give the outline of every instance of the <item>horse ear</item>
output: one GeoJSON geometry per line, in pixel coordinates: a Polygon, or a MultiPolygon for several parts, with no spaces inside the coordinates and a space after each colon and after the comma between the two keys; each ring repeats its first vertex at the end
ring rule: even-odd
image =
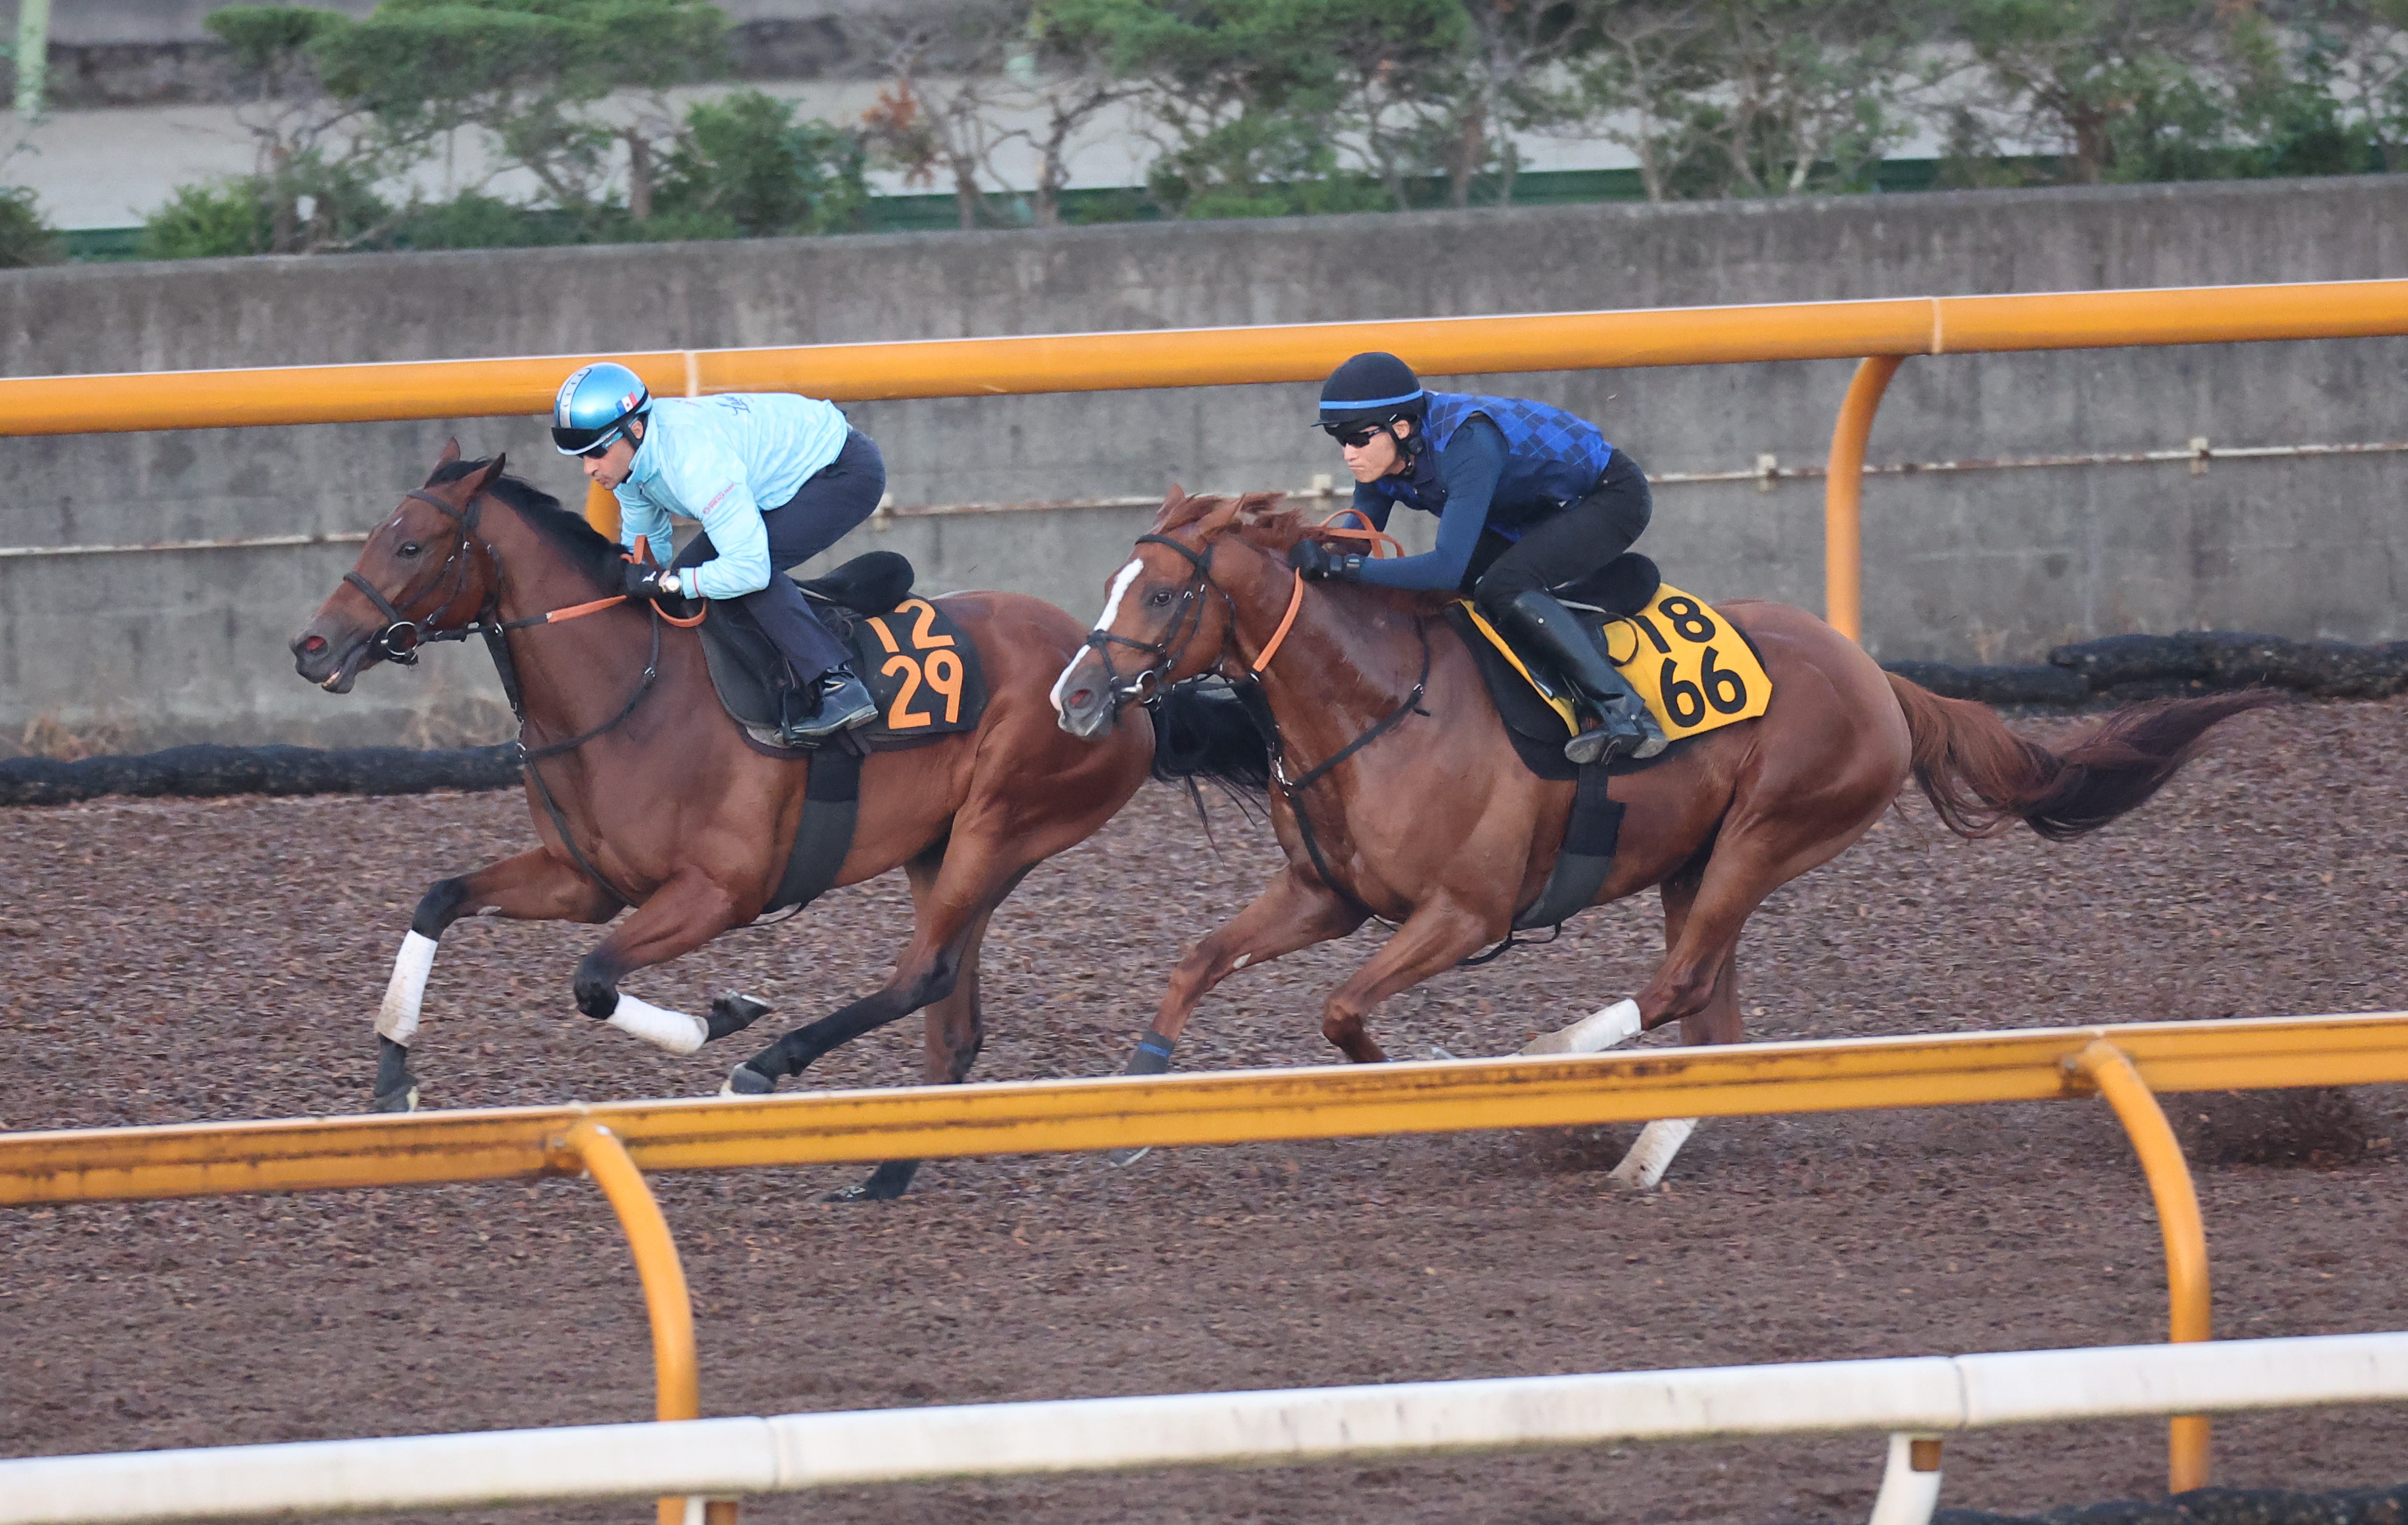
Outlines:
{"type": "Polygon", "coordinates": [[[497,454],[479,472],[473,477],[466,496],[472,497],[477,494],[484,491],[503,475],[507,460],[506,453],[497,454]]]}
{"type": "Polygon", "coordinates": [[[1189,500],[1182,486],[1174,482],[1169,488],[1155,520],[1150,527],[1149,533],[1164,533],[1167,527],[1178,520],[1189,500]]]}
{"type": "Polygon", "coordinates": [[[437,460],[424,485],[431,485],[442,468],[454,463],[460,459],[462,453],[456,436],[448,439],[438,456],[437,460]]]}
{"type": "Polygon", "coordinates": [[[1241,496],[1219,500],[1216,506],[1195,521],[1192,526],[1197,532],[1199,540],[1222,532],[1230,526],[1253,499],[1241,496]]]}

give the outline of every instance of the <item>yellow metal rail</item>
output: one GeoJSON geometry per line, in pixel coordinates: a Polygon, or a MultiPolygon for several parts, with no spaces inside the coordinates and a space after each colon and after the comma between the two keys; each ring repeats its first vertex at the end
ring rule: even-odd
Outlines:
{"type": "MultiPolygon", "coordinates": [[[[2170,1315],[2168,1340],[2172,1344],[2211,1340],[2212,1297],[2204,1226],[2192,1177],[2177,1139],[2149,1086],[2128,1055],[2102,1038],[2086,1045],[2069,1062],[2069,1068],[2091,1080],[2109,1102],[2132,1141],[2156,1203],[2167,1255],[2170,1315]]],[[[2177,1493],[2207,1486],[2210,1476],[2210,1428],[2205,1416],[2180,1416],[2170,1421],[2168,1491],[2177,1493]]]]}
{"type": "MultiPolygon", "coordinates": [[[[846,401],[1224,385],[1318,380],[1352,352],[1389,349],[1431,376],[1866,357],[1837,426],[1826,490],[1827,613],[1836,627],[1860,640],[1860,488],[1865,446],[1883,389],[1905,355],[2408,335],[2408,280],[1755,305],[618,354],[659,395],[695,396],[735,391],[793,391],[846,401]]],[[[534,414],[545,411],[562,377],[588,355],[0,379],[0,437],[534,414]]],[[[598,490],[588,495],[588,517],[615,534],[616,504],[598,490]]]]}
{"type": "MultiPolygon", "coordinates": [[[[423,1114],[410,1115],[0,1134],[0,1205],[475,1181],[591,1171],[629,1234],[652,1316],[662,1419],[698,1414],[691,1308],[673,1241],[638,1169],[693,1169],[1275,1140],[2024,1101],[2104,1095],[2131,1136],[2155,1197],[2168,1252],[2172,1339],[2208,1339],[2209,1287],[2203,1227],[2186,1165],[2152,1092],[2408,1081],[2408,1013],[2138,1025],[1651,1051],[1575,1058],[1510,1059],[809,1094],[751,1101],[706,1100],[423,1114]]],[[[2186,1416],[2172,1425],[2170,1488],[2203,1487],[2208,1475],[2208,1421],[2186,1416]]],[[[707,1525],[735,1525],[733,1502],[663,1499],[659,1525],[701,1517],[707,1525]]]]}
{"type": "Polygon", "coordinates": [[[1572,1058],[1501,1059],[810,1093],[747,1101],[707,1099],[222,1124],[0,1134],[0,1205],[525,1178],[566,1170],[557,1141],[587,1119],[608,1126],[646,1171],[939,1158],[1637,1121],[1659,1117],[1784,1114],[2089,1097],[2092,1086],[2068,1067],[2092,1041],[2113,1043],[2156,1092],[2408,1081],[2408,1013],[2017,1030],[1945,1036],[1650,1050],[1572,1058]]]}
{"type": "Polygon", "coordinates": [[[1431,376],[1508,372],[2377,336],[2408,333],[2408,280],[1756,305],[636,353],[0,379],[0,436],[535,414],[546,411],[562,377],[582,359],[613,358],[631,365],[656,393],[672,396],[766,390],[799,391],[838,401],[1057,393],[1312,381],[1364,348],[1391,349],[1431,376]]]}
{"type": "MultiPolygon", "coordinates": [[[[676,1244],[651,1189],[610,1128],[588,1118],[572,1128],[562,1142],[603,1190],[626,1233],[645,1294],[653,1345],[656,1378],[656,1417],[664,1422],[699,1418],[698,1374],[690,1296],[676,1244]]],[[[688,1502],[682,1497],[664,1497],[657,1503],[657,1525],[684,1525],[688,1502]]]]}

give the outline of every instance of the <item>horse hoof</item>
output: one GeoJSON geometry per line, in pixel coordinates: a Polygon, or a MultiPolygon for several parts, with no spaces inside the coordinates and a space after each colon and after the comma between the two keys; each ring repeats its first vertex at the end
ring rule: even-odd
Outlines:
{"type": "Polygon", "coordinates": [[[719,1094],[723,1096],[759,1096],[770,1094],[775,1090],[776,1082],[745,1063],[739,1063],[732,1068],[728,1081],[724,1085],[719,1094]]]}
{"type": "Polygon", "coordinates": [[[376,1094],[372,1102],[372,1112],[381,1114],[415,1112],[419,1109],[419,1089],[412,1084],[398,1091],[376,1094]]]}
{"type": "Polygon", "coordinates": [[[1151,1153],[1152,1146],[1143,1146],[1131,1149],[1118,1149],[1108,1152],[1106,1157],[1108,1163],[1115,1167],[1124,1168],[1133,1166],[1151,1153]]]}
{"type": "Polygon", "coordinates": [[[773,1009],[767,1004],[742,993],[731,992],[712,1000],[708,1011],[706,1043],[744,1030],[773,1009]]]}

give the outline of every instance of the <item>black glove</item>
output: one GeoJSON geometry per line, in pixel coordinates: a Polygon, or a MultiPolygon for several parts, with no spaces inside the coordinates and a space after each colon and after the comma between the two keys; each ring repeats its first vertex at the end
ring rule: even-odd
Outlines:
{"type": "Polygon", "coordinates": [[[1289,566],[1309,581],[1331,580],[1359,582],[1364,558],[1359,554],[1339,554],[1315,540],[1306,538],[1297,541],[1287,555],[1289,566]]]}
{"type": "Polygon", "coordinates": [[[624,562],[622,576],[622,591],[628,597],[638,598],[653,598],[681,596],[663,587],[663,580],[673,575],[667,568],[633,562],[624,562]]]}

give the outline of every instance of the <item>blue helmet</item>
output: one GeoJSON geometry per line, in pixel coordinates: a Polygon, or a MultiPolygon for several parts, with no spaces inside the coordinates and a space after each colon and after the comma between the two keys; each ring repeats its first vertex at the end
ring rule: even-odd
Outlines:
{"type": "Polygon", "coordinates": [[[625,435],[629,422],[646,416],[653,400],[644,383],[628,367],[604,361],[580,367],[563,382],[555,397],[552,433],[556,448],[565,455],[582,455],[605,447],[625,435]]]}

